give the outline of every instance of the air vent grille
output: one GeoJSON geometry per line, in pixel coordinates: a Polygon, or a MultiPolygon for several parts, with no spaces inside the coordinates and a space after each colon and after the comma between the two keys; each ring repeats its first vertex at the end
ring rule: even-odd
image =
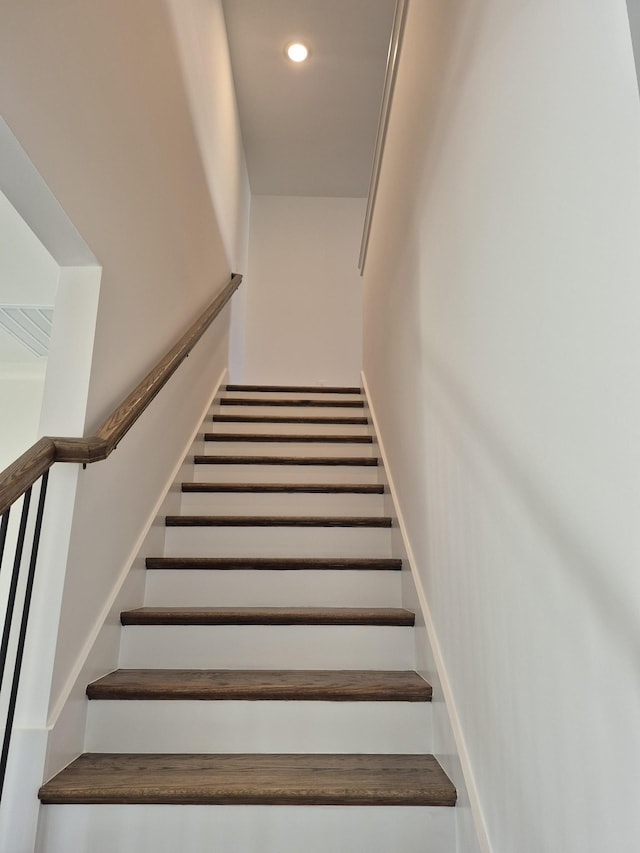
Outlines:
{"type": "Polygon", "coordinates": [[[32,353],[39,357],[47,357],[53,317],[53,306],[42,306],[0,305],[0,326],[32,353]]]}

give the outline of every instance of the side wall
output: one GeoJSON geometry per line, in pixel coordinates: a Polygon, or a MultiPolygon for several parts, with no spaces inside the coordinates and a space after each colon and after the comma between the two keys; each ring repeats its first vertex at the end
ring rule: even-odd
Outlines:
{"type": "MultiPolygon", "coordinates": [[[[47,360],[34,355],[4,330],[0,328],[0,472],[37,440],[47,360]]],[[[59,267],[4,194],[0,192],[0,304],[54,306],[60,271],[59,267]]]]}
{"type": "MultiPolygon", "coordinates": [[[[103,267],[94,346],[85,434],[89,434],[191,323],[228,279],[230,270],[203,168],[168,10],[153,0],[102,0],[88,5],[80,0],[44,5],[33,0],[10,0],[3,5],[0,39],[0,112],[103,267]]],[[[196,356],[190,358],[109,460],[80,472],[61,613],[51,704],[59,710],[98,625],[148,525],[162,489],[167,485],[226,360],[229,311],[224,312],[207,335],[196,356]]],[[[83,732],[71,733],[80,752],[83,732]]]]}
{"type": "Polygon", "coordinates": [[[233,297],[232,304],[229,365],[232,381],[242,382],[243,371],[245,311],[249,281],[247,275],[250,201],[251,196],[242,140],[226,32],[222,0],[166,0],[172,17],[202,160],[210,192],[218,218],[228,263],[233,271],[244,275],[243,286],[233,297]]]}
{"type": "Polygon", "coordinates": [[[334,384],[358,385],[361,366],[361,282],[356,268],[366,201],[362,199],[270,196],[254,196],[252,201],[249,266],[250,288],[247,292],[245,379],[251,383],[334,384]]]}
{"type": "Polygon", "coordinates": [[[365,274],[364,343],[365,372],[420,579],[428,603],[454,718],[459,722],[458,742],[484,850],[527,852],[635,851],[640,830],[637,772],[640,755],[638,665],[640,594],[637,523],[640,506],[640,408],[636,391],[640,348],[636,322],[640,312],[640,109],[625,0],[520,3],[411,0],[365,274]]]}
{"type": "Polygon", "coordinates": [[[0,364],[0,402],[3,412],[0,422],[0,472],[33,444],[38,439],[38,428],[45,380],[46,360],[42,362],[9,364],[0,364]]]}

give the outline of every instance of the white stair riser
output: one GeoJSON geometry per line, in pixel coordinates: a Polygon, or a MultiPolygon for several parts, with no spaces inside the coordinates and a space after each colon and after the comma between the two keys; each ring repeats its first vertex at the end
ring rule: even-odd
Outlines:
{"type": "Polygon", "coordinates": [[[235,850],[245,853],[390,853],[451,853],[455,848],[455,809],[441,807],[301,806],[182,806],[142,805],[132,806],[110,805],[43,806],[41,840],[37,853],[146,853],[230,853],[235,850]]]}
{"type": "MultiPolygon", "coordinates": [[[[319,424],[258,422],[260,423],[225,422],[213,421],[209,415],[203,424],[202,432],[246,433],[251,434],[278,434],[307,435],[311,434],[334,435],[369,435],[371,430],[369,425],[351,424],[319,424]]],[[[230,414],[228,411],[221,414],[230,414]]]]}
{"type": "Polygon", "coordinates": [[[377,557],[386,558],[391,556],[390,528],[338,528],[254,527],[167,527],[165,541],[165,556],[268,557],[377,557]]]}
{"type": "Polygon", "coordinates": [[[249,455],[282,456],[357,457],[369,457],[377,454],[377,446],[370,444],[343,442],[338,443],[322,442],[262,442],[204,441],[204,455],[249,455]]]}
{"type": "Polygon", "coordinates": [[[149,570],[147,574],[145,602],[148,606],[292,606],[401,607],[401,573],[389,571],[315,570],[149,570]]]}
{"type": "Polygon", "coordinates": [[[387,702],[273,701],[91,700],[89,710],[85,750],[92,752],[179,752],[212,753],[225,752],[288,753],[421,753],[430,751],[431,702],[387,702]]]}
{"type": "Polygon", "coordinates": [[[337,405],[327,406],[297,406],[293,405],[275,406],[266,404],[262,405],[222,405],[214,406],[212,413],[230,415],[247,415],[301,417],[321,417],[326,418],[349,417],[366,417],[366,410],[360,407],[342,406],[337,405]]]}
{"type": "MultiPolygon", "coordinates": [[[[264,482],[360,483],[379,483],[380,471],[379,466],[359,465],[295,465],[246,464],[193,464],[191,481],[200,482],[241,482],[245,483],[264,482]]],[[[248,451],[241,455],[252,456],[248,451]]],[[[353,457],[359,457],[356,452],[353,457]]]]}
{"type": "Polygon", "coordinates": [[[197,493],[182,493],[181,514],[210,515],[263,515],[267,516],[280,515],[347,515],[382,516],[384,509],[384,495],[371,494],[281,493],[238,493],[228,492],[210,493],[201,492],[197,493]]]}
{"type": "Polygon", "coordinates": [[[319,669],[412,669],[414,660],[413,628],[392,626],[233,626],[126,626],[122,632],[119,667],[126,668],[319,669]]]}

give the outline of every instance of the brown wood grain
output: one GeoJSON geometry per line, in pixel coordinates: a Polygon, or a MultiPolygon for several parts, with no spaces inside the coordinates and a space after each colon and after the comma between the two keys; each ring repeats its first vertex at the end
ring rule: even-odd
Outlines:
{"type": "Polygon", "coordinates": [[[146,557],[146,569],[155,570],[278,570],[287,571],[310,570],[402,571],[402,560],[395,558],[297,558],[275,557],[146,557]]]}
{"type": "Polygon", "coordinates": [[[238,433],[204,433],[204,440],[210,442],[271,442],[294,443],[348,443],[373,444],[373,439],[371,435],[301,434],[290,433],[286,434],[260,434],[238,433]]]}
{"type": "Polygon", "coordinates": [[[332,417],[310,416],[287,416],[220,414],[216,414],[212,416],[212,421],[216,422],[233,423],[263,423],[286,424],[307,424],[330,425],[367,425],[369,420],[365,417],[332,417]]]}
{"type": "Polygon", "coordinates": [[[80,757],[40,789],[39,798],[45,804],[83,803],[236,804],[307,805],[382,805],[453,806],[456,801],[456,790],[433,755],[347,754],[154,754],[88,753],[80,757]]]}
{"type": "Polygon", "coordinates": [[[174,700],[223,701],[232,700],[261,701],[265,700],[318,701],[352,701],[417,702],[431,701],[432,687],[414,671],[324,670],[196,670],[174,669],[123,669],[110,673],[87,686],[87,697],[93,700],[174,700]]]}
{"type": "Polygon", "coordinates": [[[328,466],[376,466],[380,463],[377,457],[309,457],[291,456],[239,455],[194,455],[194,464],[219,464],[223,465],[238,464],[267,465],[302,465],[307,466],[311,465],[328,466]]]}
{"type": "Polygon", "coordinates": [[[195,322],[149,373],[119,405],[97,430],[96,437],[105,443],[107,455],[111,452],[152,401],[201,338],[211,324],[229,301],[242,280],[242,275],[233,275],[230,281],[215,298],[195,322]]]}
{"type": "Polygon", "coordinates": [[[0,474],[0,516],[4,513],[14,502],[55,463],[55,444],[50,438],[46,437],[40,440],[19,457],[0,474]]]}
{"type": "Polygon", "coordinates": [[[121,612],[121,624],[126,625],[356,625],[379,626],[414,626],[415,614],[403,608],[305,607],[142,607],[121,612]]]}
{"type": "Polygon", "coordinates": [[[250,385],[226,384],[226,390],[232,392],[254,392],[277,393],[287,392],[296,393],[308,393],[355,394],[362,394],[362,389],[358,387],[350,387],[336,386],[332,387],[324,386],[295,386],[273,385],[250,385]]]}
{"type": "Polygon", "coordinates": [[[231,279],[195,322],[149,373],[114,410],[98,429],[95,435],[85,438],[63,437],[46,437],[41,439],[0,474],[0,515],[55,462],[80,463],[87,464],[106,459],[163,387],[228,302],[242,280],[242,275],[233,275],[231,279]]]}
{"type": "Polygon", "coordinates": [[[359,483],[349,484],[299,483],[220,483],[198,482],[182,482],[182,492],[189,493],[301,493],[324,494],[384,494],[385,488],[383,484],[363,484],[359,483]]]}
{"type": "Polygon", "coordinates": [[[392,519],[388,517],[375,516],[371,517],[353,517],[343,516],[325,517],[305,516],[222,516],[200,515],[172,515],[165,518],[166,527],[267,527],[330,528],[392,528],[392,519]]]}
{"type": "Polygon", "coordinates": [[[314,407],[337,408],[364,408],[364,401],[340,400],[334,400],[290,399],[244,398],[240,397],[236,398],[223,398],[219,401],[222,406],[250,406],[273,407],[314,407]]]}

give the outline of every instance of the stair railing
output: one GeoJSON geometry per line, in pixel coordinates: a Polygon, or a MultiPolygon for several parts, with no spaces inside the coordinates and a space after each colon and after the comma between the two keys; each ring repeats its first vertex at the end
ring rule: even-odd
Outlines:
{"type": "Polygon", "coordinates": [[[0,581],[6,592],[6,604],[2,621],[2,636],[0,642],[0,699],[2,703],[4,724],[0,728],[2,743],[0,754],[0,799],[3,790],[20,679],[44,510],[49,470],[56,462],[89,464],[106,459],[143,413],[220,313],[242,281],[242,275],[233,274],[230,280],[194,323],[148,374],[113,411],[94,434],[87,438],[59,437],[43,437],[0,474],[0,581]],[[9,525],[11,514],[14,510],[20,514],[14,542],[9,543],[9,525]],[[7,543],[13,552],[11,577],[5,579],[4,562],[7,543]],[[21,605],[20,623],[17,638],[13,629],[18,597],[21,605]],[[5,679],[8,660],[11,670],[5,679]],[[10,689],[7,694],[7,684],[10,679],[10,689]]]}

